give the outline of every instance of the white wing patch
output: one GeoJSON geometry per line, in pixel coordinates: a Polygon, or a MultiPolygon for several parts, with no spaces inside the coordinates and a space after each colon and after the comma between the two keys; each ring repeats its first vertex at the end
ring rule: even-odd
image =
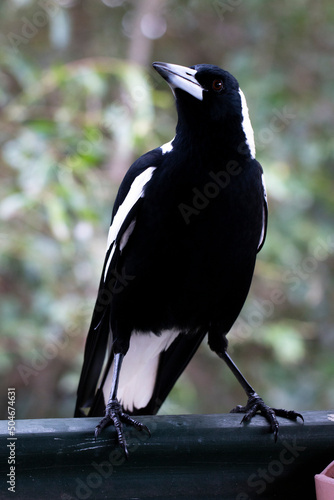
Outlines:
{"type": "Polygon", "coordinates": [[[120,252],[122,252],[122,251],[126,245],[129,239],[129,238],[133,231],[136,223],[136,219],[133,219],[124,233],[121,239],[119,247],[120,247],[120,252]]]}
{"type": "Polygon", "coordinates": [[[115,251],[116,246],[114,246],[111,251],[107,262],[106,265],[104,275],[104,282],[106,279],[107,275],[110,264],[115,251]]]}
{"type": "Polygon", "coordinates": [[[242,113],[243,117],[242,126],[245,134],[246,140],[246,142],[250,150],[251,154],[252,157],[255,158],[255,145],[254,134],[249,115],[248,108],[245,96],[241,89],[239,89],[239,92],[241,100],[242,113]]]}
{"type": "MultiPolygon", "coordinates": [[[[160,353],[168,349],[180,332],[173,329],[164,331],[158,336],[152,333],[147,333],[134,331],[131,336],[129,349],[124,358],[120,375],[117,397],[122,404],[125,410],[131,411],[135,408],[143,408],[147,405],[151,398],[153,393],[158,367],[160,353]]],[[[105,401],[108,401],[110,391],[112,383],[113,363],[104,384],[103,390],[105,401]]]]}
{"type": "MultiPolygon", "coordinates": [[[[156,167],[149,167],[135,178],[126,197],[123,202],[119,207],[114,217],[111,225],[109,231],[107,245],[107,251],[114,243],[125,219],[129,212],[135,204],[144,194],[144,188],[151,178],[156,167]]],[[[134,228],[134,224],[131,223],[121,239],[121,251],[127,242],[130,235],[134,228]]],[[[115,250],[115,246],[111,251],[105,268],[104,277],[105,281],[107,274],[110,263],[115,250]]]]}
{"type": "Polygon", "coordinates": [[[265,183],[264,176],[262,173],[262,178],[263,194],[264,198],[263,203],[263,216],[262,229],[260,238],[258,246],[258,251],[259,251],[264,243],[266,232],[266,228],[267,220],[266,222],[267,216],[267,210],[268,210],[266,186],[265,183]]]}

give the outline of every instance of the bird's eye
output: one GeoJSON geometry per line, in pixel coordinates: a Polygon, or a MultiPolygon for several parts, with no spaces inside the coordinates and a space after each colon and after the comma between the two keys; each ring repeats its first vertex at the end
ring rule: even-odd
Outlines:
{"type": "Polygon", "coordinates": [[[212,88],[215,92],[219,92],[224,89],[223,81],[219,79],[215,79],[212,84],[212,88]]]}

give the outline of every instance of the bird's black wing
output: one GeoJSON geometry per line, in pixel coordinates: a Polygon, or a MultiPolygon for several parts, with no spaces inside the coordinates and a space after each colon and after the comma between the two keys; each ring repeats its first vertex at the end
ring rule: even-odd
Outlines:
{"type": "Polygon", "coordinates": [[[75,416],[99,416],[103,414],[104,404],[101,391],[98,386],[102,387],[104,379],[111,365],[113,356],[108,348],[111,342],[110,321],[110,311],[113,289],[117,288],[118,263],[123,247],[127,244],[135,225],[136,217],[143,201],[145,186],[150,180],[161,159],[161,152],[160,148],[148,153],[139,158],[131,167],[124,178],[119,190],[115,201],[109,233],[107,249],[97,298],[85,346],[84,359],[77,394],[75,416]]]}

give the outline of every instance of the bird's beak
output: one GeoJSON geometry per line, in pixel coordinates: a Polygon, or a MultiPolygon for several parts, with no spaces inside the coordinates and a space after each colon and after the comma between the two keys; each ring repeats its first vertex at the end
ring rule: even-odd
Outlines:
{"type": "Polygon", "coordinates": [[[154,62],[153,66],[158,73],[165,79],[173,91],[176,89],[181,89],[194,97],[199,100],[203,100],[203,88],[196,79],[195,76],[197,72],[196,70],[191,68],[178,65],[160,62],[154,62]]]}

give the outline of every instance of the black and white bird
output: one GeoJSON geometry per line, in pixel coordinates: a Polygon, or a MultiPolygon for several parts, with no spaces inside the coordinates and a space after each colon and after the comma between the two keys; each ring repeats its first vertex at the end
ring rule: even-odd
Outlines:
{"type": "Polygon", "coordinates": [[[255,158],[254,136],[245,97],[236,79],[226,71],[216,66],[201,64],[189,67],[157,62],[152,65],[169,84],[175,97],[178,116],[175,137],[170,142],[143,155],[130,167],[119,189],[114,205],[106,253],[98,295],[86,343],[84,361],[78,390],[75,416],[104,416],[95,431],[96,437],[108,424],[115,424],[119,443],[127,454],[122,423],[134,425],[138,429],[149,429],[129,415],[156,413],[206,335],[211,349],[225,361],[245,390],[248,400],[246,406],[238,406],[232,411],[246,413],[242,421],[249,421],[258,411],[266,418],[276,439],[278,428],[277,415],[294,420],[303,416],[293,411],[272,409],[266,405],[242,375],[227,353],[227,334],[241,311],[250,287],[257,254],[265,241],[267,222],[267,204],[262,167],[255,158]]]}

